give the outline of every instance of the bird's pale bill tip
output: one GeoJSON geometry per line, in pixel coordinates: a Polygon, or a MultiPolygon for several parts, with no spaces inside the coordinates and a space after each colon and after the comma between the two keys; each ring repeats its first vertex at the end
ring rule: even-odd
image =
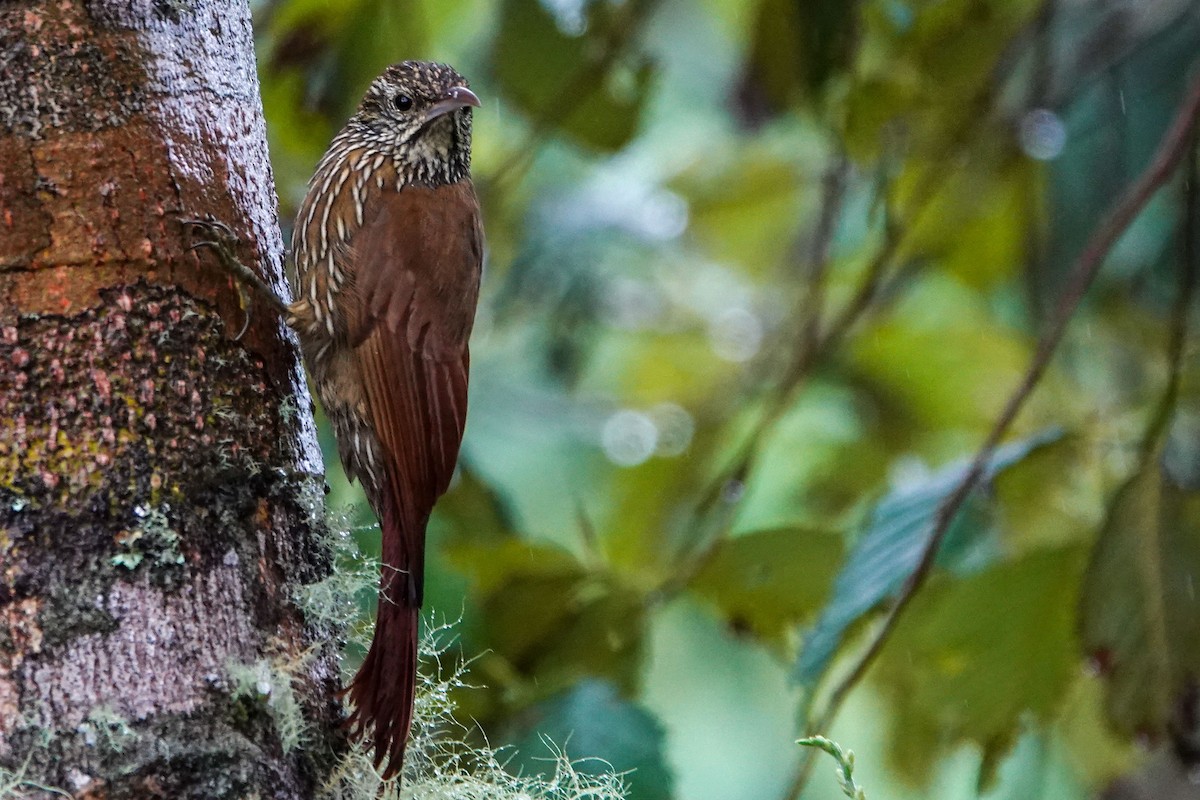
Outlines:
{"type": "Polygon", "coordinates": [[[427,122],[463,107],[480,107],[481,103],[478,97],[468,88],[461,86],[455,86],[448,90],[439,101],[430,107],[426,113],[425,120],[427,122]]]}
{"type": "Polygon", "coordinates": [[[463,86],[457,86],[450,89],[446,95],[445,100],[459,103],[463,106],[481,107],[481,102],[475,93],[463,86]]]}

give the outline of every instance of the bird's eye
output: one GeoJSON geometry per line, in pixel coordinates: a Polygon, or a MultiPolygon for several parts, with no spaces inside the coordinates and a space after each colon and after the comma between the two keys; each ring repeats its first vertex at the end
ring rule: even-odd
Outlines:
{"type": "Polygon", "coordinates": [[[413,100],[408,95],[402,94],[396,94],[392,100],[392,104],[395,109],[399,111],[408,111],[413,106],[413,100]]]}

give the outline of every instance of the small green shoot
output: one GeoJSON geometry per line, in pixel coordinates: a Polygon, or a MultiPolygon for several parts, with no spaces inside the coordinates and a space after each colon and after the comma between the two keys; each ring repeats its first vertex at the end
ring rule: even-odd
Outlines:
{"type": "Polygon", "coordinates": [[[823,736],[817,735],[798,740],[797,744],[808,747],[815,747],[827,753],[837,761],[839,769],[837,775],[839,783],[845,796],[854,800],[866,800],[866,795],[864,790],[856,784],[853,778],[854,758],[854,753],[848,750],[844,750],[839,744],[823,736]]]}

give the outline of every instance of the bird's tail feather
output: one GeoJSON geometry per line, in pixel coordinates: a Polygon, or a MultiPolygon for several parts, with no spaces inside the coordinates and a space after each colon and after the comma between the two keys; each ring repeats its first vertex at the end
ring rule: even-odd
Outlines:
{"type": "Polygon", "coordinates": [[[419,600],[412,587],[420,579],[415,573],[422,565],[404,557],[397,546],[401,539],[396,514],[392,513],[392,504],[388,504],[381,523],[383,538],[383,562],[375,629],[368,654],[346,690],[353,708],[347,721],[351,737],[368,739],[372,746],[376,768],[382,767],[382,776],[387,780],[400,774],[413,717],[417,659],[419,600]]]}

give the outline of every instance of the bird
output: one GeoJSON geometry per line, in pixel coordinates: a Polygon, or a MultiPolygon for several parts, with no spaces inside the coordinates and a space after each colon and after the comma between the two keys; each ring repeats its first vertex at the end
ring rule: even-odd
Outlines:
{"type": "MultiPolygon", "coordinates": [[[[268,300],[297,335],[312,384],[332,426],[346,475],[359,481],[381,527],[381,570],[375,629],[368,654],[344,691],[351,703],[347,723],[351,737],[366,740],[385,781],[400,775],[413,718],[419,610],[423,602],[425,534],[431,511],[453,477],[466,423],[470,338],[479,295],[484,249],[480,207],[470,174],[472,113],[481,103],[462,75],[444,63],[406,61],[390,66],[370,84],[356,110],[321,157],[299,208],[292,236],[295,301],[285,302],[251,270],[223,254],[221,262],[268,300]]],[[[196,244],[215,246],[215,239],[196,244]]]]}

